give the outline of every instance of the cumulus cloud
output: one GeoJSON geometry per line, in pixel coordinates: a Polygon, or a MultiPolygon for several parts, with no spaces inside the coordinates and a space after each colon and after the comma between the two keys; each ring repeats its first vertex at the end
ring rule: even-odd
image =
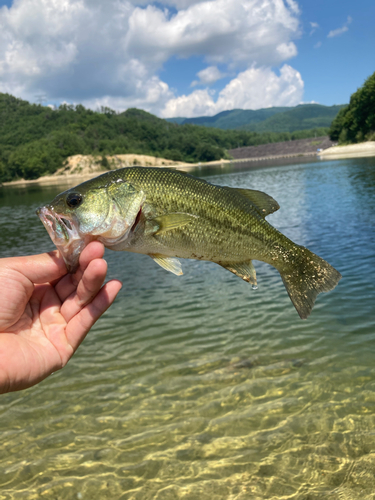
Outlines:
{"type": "Polygon", "coordinates": [[[222,73],[221,72],[216,66],[210,66],[197,73],[199,80],[193,81],[191,85],[191,86],[202,85],[210,85],[225,77],[226,75],[222,73]]]}
{"type": "Polygon", "coordinates": [[[304,86],[300,73],[287,64],[281,68],[279,76],[269,68],[251,68],[241,73],[234,79],[220,92],[216,101],[213,93],[206,90],[196,90],[189,95],[185,95],[169,100],[160,115],[167,118],[180,116],[191,117],[202,115],[213,115],[223,111],[237,108],[248,109],[256,109],[274,106],[295,106],[302,101],[304,86]]]}
{"type": "MultiPolygon", "coordinates": [[[[199,84],[209,85],[223,77],[218,64],[234,74],[241,72],[232,82],[240,80],[248,68],[278,66],[297,54],[294,41],[299,35],[299,10],[295,0],[161,0],[155,4],[147,0],[28,0],[16,0],[11,8],[3,7],[0,11],[0,92],[7,92],[34,101],[37,95],[46,95],[49,102],[82,102],[92,107],[104,105],[122,109],[131,106],[137,106],[157,114],[175,100],[177,91],[169,88],[167,75],[163,74],[165,81],[159,76],[165,62],[172,57],[184,58],[197,57],[207,62],[208,67],[198,74],[199,84]]],[[[203,95],[197,93],[195,110],[205,101],[203,95]]],[[[218,106],[209,92],[203,91],[211,98],[214,108],[218,106]]],[[[186,96],[190,103],[195,98],[186,96]]],[[[209,110],[210,104],[202,106],[209,110]]]]}
{"type": "Polygon", "coordinates": [[[151,109],[162,95],[167,99],[171,97],[168,85],[160,80],[155,73],[156,65],[149,65],[141,59],[129,56],[126,52],[125,48],[130,19],[135,7],[129,2],[117,2],[110,0],[106,3],[92,0],[18,0],[11,9],[1,9],[0,17],[0,91],[15,94],[34,101],[35,95],[42,93],[47,95],[50,101],[95,102],[102,99],[105,103],[110,95],[114,102],[133,102],[151,109]]]}
{"type": "Polygon", "coordinates": [[[349,28],[347,27],[351,24],[352,20],[352,19],[349,15],[346,22],[341,28],[340,28],[333,30],[330,31],[327,36],[329,38],[338,36],[348,31],[349,28]]]}
{"type": "Polygon", "coordinates": [[[160,115],[160,105],[175,97],[167,84],[154,76],[144,81],[139,80],[132,93],[128,96],[125,95],[121,96],[106,95],[93,98],[84,99],[80,101],[85,107],[95,110],[99,110],[102,106],[110,108],[120,112],[133,107],[144,109],[154,114],[160,115]]]}
{"type": "Polygon", "coordinates": [[[250,64],[255,61],[259,64],[277,64],[296,54],[296,48],[290,38],[299,34],[299,22],[293,11],[287,8],[282,0],[216,0],[197,3],[171,17],[167,10],[163,11],[152,5],[144,9],[138,7],[134,11],[129,21],[126,49],[134,57],[147,58],[151,61],[163,61],[174,55],[185,58],[195,55],[202,55],[208,62],[217,63],[250,64]]]}

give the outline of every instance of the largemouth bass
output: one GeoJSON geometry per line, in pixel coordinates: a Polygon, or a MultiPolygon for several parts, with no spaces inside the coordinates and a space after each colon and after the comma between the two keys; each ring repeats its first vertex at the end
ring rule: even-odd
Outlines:
{"type": "Polygon", "coordinates": [[[278,203],[270,196],[260,191],[217,186],[182,172],[159,168],[135,167],[108,172],[60,194],[49,204],[38,209],[37,213],[41,219],[51,238],[64,257],[69,272],[75,272],[81,251],[91,240],[100,240],[107,248],[118,251],[129,251],[148,255],[163,268],[177,275],[183,274],[179,258],[213,261],[256,287],[257,281],[253,260],[263,261],[275,267],[279,272],[289,295],[300,317],[304,320],[311,313],[317,294],[332,290],[341,278],[340,273],[324,260],[305,248],[294,243],[268,223],[264,217],[279,209],[278,203]]]}

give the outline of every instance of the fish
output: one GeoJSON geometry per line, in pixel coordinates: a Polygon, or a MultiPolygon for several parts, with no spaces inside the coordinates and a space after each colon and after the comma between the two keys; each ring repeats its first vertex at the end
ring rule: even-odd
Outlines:
{"type": "Polygon", "coordinates": [[[318,294],[332,290],[341,278],[341,274],[327,262],[304,247],[293,242],[270,224],[265,218],[279,209],[279,204],[270,196],[262,191],[216,185],[181,171],[154,167],[128,167],[108,172],[57,195],[53,201],[38,209],[37,213],[55,245],[61,252],[69,272],[77,271],[80,253],[93,239],[102,242],[106,248],[116,251],[128,251],[149,255],[159,266],[176,275],[183,275],[180,259],[194,259],[214,262],[257,288],[257,278],[253,260],[262,261],[276,268],[280,274],[288,294],[300,317],[305,320],[311,312],[318,294]]]}

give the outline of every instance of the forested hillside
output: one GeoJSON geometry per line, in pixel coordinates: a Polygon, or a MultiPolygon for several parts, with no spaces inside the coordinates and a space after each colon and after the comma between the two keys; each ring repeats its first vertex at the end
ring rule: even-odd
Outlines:
{"type": "Polygon", "coordinates": [[[274,107],[270,108],[266,108],[257,110],[250,110],[236,109],[224,111],[212,116],[204,116],[192,118],[176,118],[168,119],[168,121],[175,122],[181,124],[191,124],[224,129],[240,129],[248,125],[257,124],[271,117],[275,114],[281,113],[290,109],[287,107],[274,107]]]}
{"type": "Polygon", "coordinates": [[[332,121],[343,107],[342,105],[326,106],[315,104],[306,104],[297,106],[296,107],[280,113],[275,114],[255,126],[252,125],[241,127],[245,130],[251,130],[259,132],[269,131],[288,132],[299,130],[303,130],[315,128],[330,127],[332,121]]]}
{"type": "Polygon", "coordinates": [[[302,130],[315,128],[330,127],[332,121],[337,115],[340,109],[344,107],[343,105],[327,106],[316,104],[305,104],[294,107],[276,107],[253,110],[246,110],[236,109],[228,111],[224,111],[212,117],[199,117],[187,119],[181,118],[176,118],[168,120],[181,124],[192,124],[223,129],[237,129],[258,132],[293,132],[298,130],[302,130]]]}
{"type": "Polygon", "coordinates": [[[103,165],[105,165],[105,155],[125,154],[129,153],[144,154],[189,162],[202,162],[216,160],[226,156],[226,150],[234,148],[323,135],[327,131],[316,130],[293,133],[270,133],[260,134],[253,132],[234,130],[222,130],[186,124],[182,125],[171,123],[138,109],[131,109],[119,114],[105,107],[98,113],[80,106],[62,105],[56,110],[39,105],[32,104],[7,94],[0,94],[0,181],[7,181],[19,178],[34,179],[46,174],[53,173],[62,166],[65,159],[69,156],[77,154],[93,154],[103,158],[103,165]]]}
{"type": "Polygon", "coordinates": [[[350,101],[349,105],[342,109],[332,123],[330,131],[330,136],[332,140],[338,140],[340,144],[361,142],[369,140],[375,140],[375,73],[373,73],[357,91],[351,95],[350,101]]]}

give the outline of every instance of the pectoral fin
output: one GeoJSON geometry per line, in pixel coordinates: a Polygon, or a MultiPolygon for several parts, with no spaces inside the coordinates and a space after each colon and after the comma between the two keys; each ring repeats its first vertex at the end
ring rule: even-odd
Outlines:
{"type": "Polygon", "coordinates": [[[155,218],[148,222],[152,225],[154,229],[154,235],[159,235],[168,231],[179,228],[183,227],[199,217],[194,215],[183,213],[170,213],[155,218]]]}
{"type": "Polygon", "coordinates": [[[147,226],[146,231],[154,236],[157,236],[173,229],[178,229],[185,226],[190,223],[194,220],[198,218],[198,216],[189,214],[181,213],[176,212],[176,213],[167,214],[156,217],[147,221],[147,226]]]}
{"type": "Polygon", "coordinates": [[[240,263],[228,264],[219,264],[223,267],[231,272],[237,276],[250,283],[254,286],[257,286],[256,272],[251,260],[249,261],[240,263]]]}
{"type": "Polygon", "coordinates": [[[178,276],[183,275],[183,273],[180,261],[176,258],[170,257],[161,256],[163,255],[150,254],[150,257],[158,264],[166,270],[178,276]]]}

